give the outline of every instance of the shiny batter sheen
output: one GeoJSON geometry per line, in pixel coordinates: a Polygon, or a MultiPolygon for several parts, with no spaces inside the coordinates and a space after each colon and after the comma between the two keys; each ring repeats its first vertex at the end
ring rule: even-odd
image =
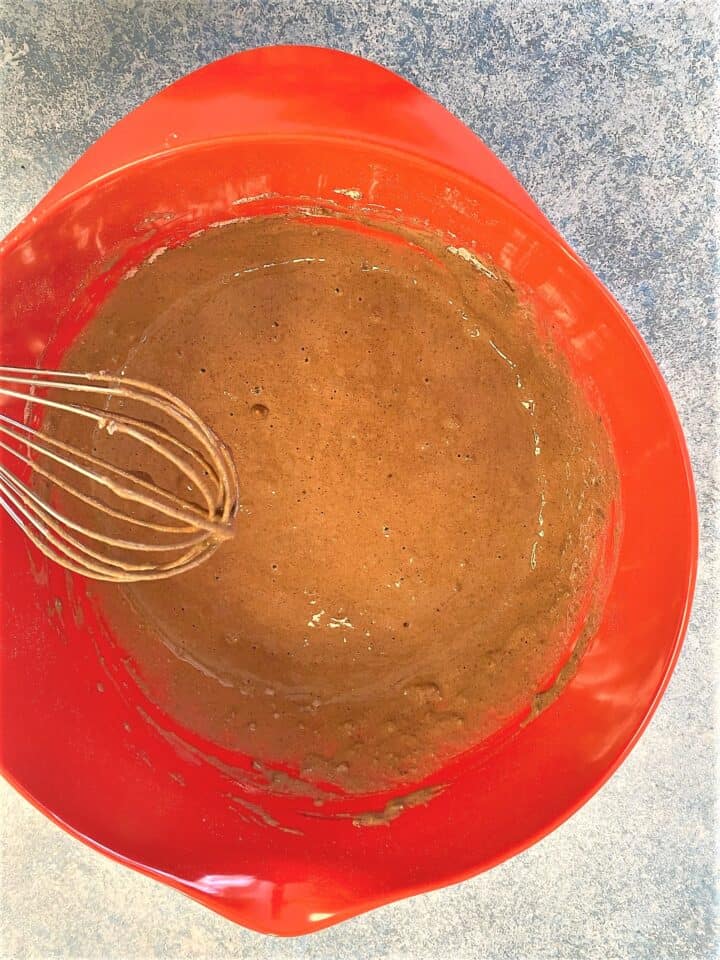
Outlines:
{"type": "Polygon", "coordinates": [[[168,581],[92,588],[151,698],[176,720],[214,743],[299,771],[303,777],[358,792],[416,780],[487,736],[527,707],[567,656],[568,637],[583,598],[615,484],[608,442],[598,418],[583,406],[561,365],[538,340],[508,281],[461,250],[450,252],[434,240],[359,230],[302,219],[264,218],[213,229],[147,264],[117,286],[65,361],[73,369],[104,369],[155,382],[188,401],[232,449],[243,497],[235,537],[199,568],[168,581]]]}

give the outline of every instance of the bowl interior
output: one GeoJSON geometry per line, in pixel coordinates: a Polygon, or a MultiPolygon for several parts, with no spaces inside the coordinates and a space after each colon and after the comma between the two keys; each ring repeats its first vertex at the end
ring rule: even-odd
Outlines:
{"type": "MultiPolygon", "coordinates": [[[[332,138],[267,139],[224,140],[171,152],[115,172],[61,202],[4,250],[0,272],[3,363],[28,366],[54,364],[122,275],[160,246],[180,243],[198,229],[231,219],[302,207],[310,214],[319,206],[432,228],[491,259],[511,275],[544,333],[554,338],[591,403],[601,409],[613,442],[621,484],[605,569],[607,598],[597,630],[574,678],[556,702],[535,720],[459,758],[431,779],[446,789],[386,826],[358,830],[350,819],[299,819],[303,799],[269,795],[264,817],[244,816],[231,796],[253,772],[250,761],[217,753],[209,763],[203,746],[144,701],[121,650],[86,599],[82,581],[46,563],[3,513],[0,534],[5,561],[2,582],[2,764],[5,773],[33,802],[76,834],[119,859],[174,885],[245,925],[273,933],[304,933],[395,898],[456,880],[488,868],[543,836],[588,798],[620,762],[649,717],[677,656],[692,586],[696,549],[693,485],[681,430],[662,379],[630,322],[589,270],[539,226],[495,194],[452,171],[389,149],[332,138]]],[[[21,404],[8,403],[4,413],[22,416],[21,404]]]]}

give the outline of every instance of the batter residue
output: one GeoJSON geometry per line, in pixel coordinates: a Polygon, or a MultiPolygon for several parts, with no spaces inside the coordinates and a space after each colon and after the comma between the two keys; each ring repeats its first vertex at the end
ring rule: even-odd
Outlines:
{"type": "Polygon", "coordinates": [[[240,476],[242,503],[235,536],[203,566],[168,581],[93,588],[152,699],[182,723],[214,742],[356,792],[417,780],[447,759],[491,734],[525,707],[567,655],[568,633],[580,607],[614,490],[614,472],[603,426],[582,402],[560,363],[538,339],[509,282],[463,250],[448,251],[434,240],[270,216],[213,229],[160,256],[117,286],[65,361],[70,369],[118,371],[166,387],[191,404],[230,447],[240,476]]]}

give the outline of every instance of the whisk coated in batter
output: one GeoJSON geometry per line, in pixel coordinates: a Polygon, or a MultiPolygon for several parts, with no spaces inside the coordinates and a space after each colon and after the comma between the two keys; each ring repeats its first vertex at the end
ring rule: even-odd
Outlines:
{"type": "Polygon", "coordinates": [[[123,582],[166,578],[197,566],[231,535],[238,504],[237,475],[227,449],[193,410],[169,392],[139,380],[105,374],[71,373],[2,366],[0,370],[0,397],[4,402],[25,401],[25,415],[22,419],[0,412],[0,504],[45,555],[69,569],[94,579],[123,582]],[[67,443],[52,425],[82,420],[86,429],[72,432],[73,438],[81,436],[85,442],[67,443]],[[157,483],[148,470],[129,470],[126,464],[141,462],[162,479],[157,483]],[[98,441],[102,437],[102,455],[98,456],[98,441]]]}

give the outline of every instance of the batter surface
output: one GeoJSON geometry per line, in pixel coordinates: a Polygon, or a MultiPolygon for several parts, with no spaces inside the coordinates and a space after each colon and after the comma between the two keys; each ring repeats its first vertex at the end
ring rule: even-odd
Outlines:
{"type": "Polygon", "coordinates": [[[199,568],[168,581],[92,588],[150,697],[175,719],[213,742],[266,761],[288,764],[307,778],[359,792],[415,780],[492,733],[529,704],[567,656],[568,638],[586,589],[615,484],[608,442],[598,418],[584,407],[557,359],[541,346],[508,281],[462,251],[451,252],[429,239],[401,237],[302,219],[258,218],[211,230],[162,255],[119,284],[66,358],[69,369],[118,371],[168,388],[194,407],[230,448],[239,473],[242,503],[235,536],[199,568]]]}

